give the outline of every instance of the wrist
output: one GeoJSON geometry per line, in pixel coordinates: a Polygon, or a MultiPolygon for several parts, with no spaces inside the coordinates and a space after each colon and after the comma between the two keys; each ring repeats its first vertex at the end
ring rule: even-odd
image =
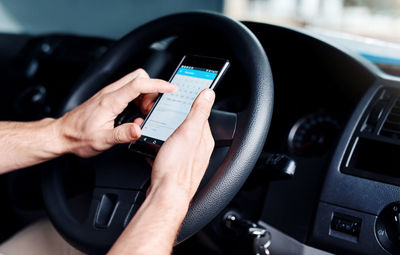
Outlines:
{"type": "Polygon", "coordinates": [[[55,119],[47,118],[42,120],[40,120],[47,124],[46,130],[45,131],[51,138],[52,143],[51,146],[52,151],[58,156],[65,155],[63,154],[71,153],[70,147],[71,148],[70,142],[71,143],[65,134],[63,126],[62,119],[61,118],[55,119]]]}
{"type": "Polygon", "coordinates": [[[157,205],[164,208],[168,208],[176,212],[176,215],[182,217],[182,221],[184,217],[185,217],[191,201],[191,197],[183,190],[176,187],[175,185],[162,184],[155,186],[150,186],[147,196],[146,200],[147,200],[152,204],[157,205]]]}
{"type": "Polygon", "coordinates": [[[157,254],[171,254],[172,248],[181,225],[186,215],[189,205],[189,201],[186,196],[182,196],[181,192],[176,190],[173,186],[166,186],[159,185],[150,187],[146,199],[127,227],[109,252],[109,254],[131,254],[133,250],[135,254],[154,254],[154,247],[157,247],[157,254]]]}

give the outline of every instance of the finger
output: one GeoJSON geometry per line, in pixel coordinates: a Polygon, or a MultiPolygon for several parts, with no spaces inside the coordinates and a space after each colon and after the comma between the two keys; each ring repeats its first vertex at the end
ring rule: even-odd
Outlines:
{"type": "Polygon", "coordinates": [[[141,108],[141,111],[143,115],[148,115],[151,110],[153,107],[155,103],[154,101],[152,102],[150,102],[145,106],[141,108]]]}
{"type": "Polygon", "coordinates": [[[212,134],[210,126],[208,121],[205,122],[203,129],[203,134],[202,138],[206,141],[207,149],[209,153],[209,156],[211,156],[211,154],[215,146],[215,141],[212,134]]]}
{"type": "Polygon", "coordinates": [[[151,93],[147,94],[143,94],[136,99],[134,101],[137,106],[140,107],[141,112],[143,115],[147,115],[150,111],[153,106],[155,101],[158,97],[159,93],[151,93]]]}
{"type": "Polygon", "coordinates": [[[208,122],[209,121],[206,121],[203,127],[201,138],[202,138],[197,148],[197,153],[195,159],[194,157],[195,162],[194,165],[203,166],[196,171],[195,170],[192,174],[196,177],[194,179],[199,181],[195,184],[198,186],[202,179],[206,171],[209,164],[214,145],[213,144],[213,140],[210,128],[208,122]]]}
{"type": "Polygon", "coordinates": [[[142,113],[142,114],[147,115],[150,111],[153,106],[155,101],[157,98],[159,94],[157,93],[151,93],[149,94],[145,94],[142,99],[140,106],[142,113]]]}
{"type": "Polygon", "coordinates": [[[198,96],[194,102],[188,115],[185,121],[186,122],[191,123],[191,127],[192,126],[202,127],[205,121],[207,121],[209,117],[215,98],[215,94],[213,90],[209,89],[204,89],[198,96]]]}
{"type": "Polygon", "coordinates": [[[207,163],[210,159],[210,158],[215,146],[215,142],[213,137],[212,134],[209,123],[210,122],[206,121],[203,127],[202,138],[201,145],[202,143],[203,153],[205,153],[205,156],[201,158],[203,158],[207,163]]]}
{"type": "Polygon", "coordinates": [[[214,148],[214,144],[215,144],[210,127],[209,123],[210,122],[206,121],[203,126],[203,128],[201,134],[201,139],[199,148],[201,148],[201,153],[205,156],[199,157],[208,161],[211,155],[214,148]]]}
{"type": "Polygon", "coordinates": [[[173,132],[172,136],[182,136],[186,138],[183,140],[191,140],[193,145],[197,140],[199,144],[201,140],[201,136],[204,124],[208,119],[215,97],[214,91],[209,89],[204,89],[198,96],[194,102],[190,111],[187,117],[174,133],[173,132]]]}
{"type": "Polygon", "coordinates": [[[141,131],[140,126],[136,123],[126,123],[117,127],[112,130],[112,137],[110,137],[110,143],[114,145],[116,144],[127,143],[131,142],[138,139],[141,135],[141,131]]]}
{"type": "Polygon", "coordinates": [[[159,93],[151,93],[147,94],[142,94],[141,96],[136,99],[135,100],[136,105],[141,106],[142,106],[143,101],[149,100],[153,100],[153,101],[158,97],[159,93]]]}
{"type": "Polygon", "coordinates": [[[156,79],[136,78],[114,92],[113,94],[122,100],[130,102],[140,94],[157,93],[167,93],[175,91],[177,88],[177,86],[160,79],[156,79]]]}
{"type": "Polygon", "coordinates": [[[152,167],[154,162],[153,160],[149,158],[145,158],[146,162],[152,167]]]}
{"type": "Polygon", "coordinates": [[[173,85],[165,81],[157,79],[136,78],[128,83],[124,86],[120,88],[108,95],[106,95],[110,101],[110,103],[117,112],[121,112],[128,104],[130,102],[141,94],[146,93],[167,93],[175,91],[177,87],[176,85],[173,85]]]}
{"type": "Polygon", "coordinates": [[[104,92],[108,93],[116,90],[122,87],[136,78],[150,78],[146,71],[144,69],[140,68],[126,75],[120,79],[113,83],[103,89],[104,92]]]}
{"type": "Polygon", "coordinates": [[[141,126],[143,124],[144,120],[143,118],[136,118],[134,121],[134,123],[138,125],[139,126],[141,126]]]}

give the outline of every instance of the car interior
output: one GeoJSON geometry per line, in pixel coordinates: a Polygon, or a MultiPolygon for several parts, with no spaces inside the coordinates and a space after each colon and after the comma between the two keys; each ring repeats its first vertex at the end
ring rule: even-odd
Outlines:
{"type": "MultiPolygon", "coordinates": [[[[358,52],[334,43],[323,36],[305,30],[256,21],[238,21],[221,14],[222,1],[205,1],[192,7],[172,8],[166,13],[158,11],[152,17],[148,11],[136,26],[124,24],[121,32],[104,36],[82,30],[78,32],[1,32],[0,49],[1,98],[0,119],[6,121],[29,121],[59,116],[83,102],[101,88],[132,70],[143,68],[153,77],[168,80],[183,56],[191,54],[229,59],[232,65],[216,90],[216,100],[209,120],[216,144],[207,172],[191,205],[174,247],[175,254],[400,254],[400,174],[398,168],[400,149],[400,62],[387,68],[361,56],[358,52]]],[[[143,156],[133,153],[125,143],[88,160],[69,155],[38,165],[0,176],[0,197],[1,205],[0,243],[38,219],[48,217],[65,240],[87,254],[105,254],[145,199],[151,171],[143,156]]],[[[130,104],[115,120],[115,126],[132,121],[141,114],[136,104],[130,104]]],[[[7,9],[0,2],[0,14],[7,9]]]]}

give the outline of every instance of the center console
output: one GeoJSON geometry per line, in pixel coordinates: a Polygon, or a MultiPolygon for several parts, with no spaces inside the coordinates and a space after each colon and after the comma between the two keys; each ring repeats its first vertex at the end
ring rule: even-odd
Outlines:
{"type": "Polygon", "coordinates": [[[314,224],[313,232],[310,238],[312,245],[340,254],[400,254],[400,97],[400,81],[381,79],[366,94],[355,111],[339,143],[328,170],[317,211],[314,224]]]}

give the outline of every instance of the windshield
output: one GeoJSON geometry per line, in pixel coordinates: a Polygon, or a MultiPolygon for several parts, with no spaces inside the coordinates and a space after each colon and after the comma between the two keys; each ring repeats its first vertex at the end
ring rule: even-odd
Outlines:
{"type": "Polygon", "coordinates": [[[385,72],[394,75],[400,76],[400,0],[225,0],[224,5],[224,11],[226,15],[239,20],[248,20],[275,24],[300,29],[319,36],[335,45],[339,45],[349,49],[375,64],[385,72]]]}
{"type": "Polygon", "coordinates": [[[120,0],[116,1],[102,0],[0,0],[0,32],[38,35],[56,33],[62,33],[118,39],[138,26],[158,17],[173,13],[197,10],[206,10],[223,13],[228,16],[237,20],[248,20],[275,24],[304,30],[310,33],[320,36],[334,44],[346,47],[373,62],[391,70],[395,68],[395,74],[400,74],[400,28],[400,0],[189,0],[120,0]]]}
{"type": "Polygon", "coordinates": [[[94,35],[112,38],[119,38],[139,25],[158,17],[170,13],[201,9],[221,12],[237,20],[251,20],[313,30],[321,29],[375,38],[387,41],[400,42],[400,0],[190,0],[120,0],[116,1],[98,0],[73,1],[69,0],[39,0],[35,1],[27,0],[0,0],[0,32],[7,32],[37,34],[60,32],[77,34],[94,35]]]}
{"type": "Polygon", "coordinates": [[[328,30],[379,39],[387,41],[400,42],[400,0],[225,0],[225,12],[227,15],[240,20],[253,20],[300,28],[306,28],[312,30],[328,30]]]}
{"type": "Polygon", "coordinates": [[[150,0],[121,0],[117,1],[99,0],[39,0],[35,1],[25,0],[0,0],[0,32],[7,32],[37,34],[58,32],[101,36],[112,38],[119,38],[140,24],[169,13],[200,9],[221,12],[237,20],[250,20],[312,30],[326,30],[340,32],[395,42],[400,42],[400,0],[224,0],[150,0]]]}

